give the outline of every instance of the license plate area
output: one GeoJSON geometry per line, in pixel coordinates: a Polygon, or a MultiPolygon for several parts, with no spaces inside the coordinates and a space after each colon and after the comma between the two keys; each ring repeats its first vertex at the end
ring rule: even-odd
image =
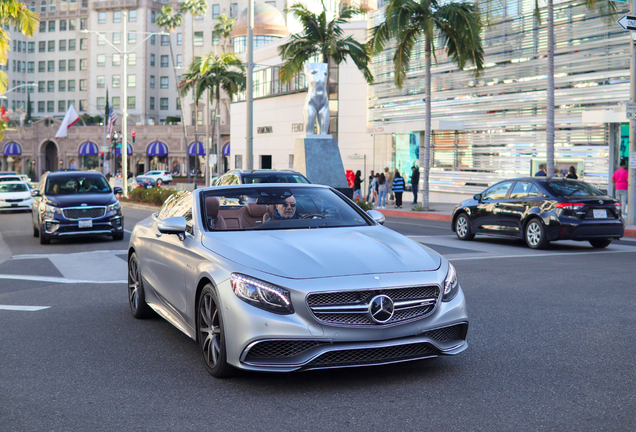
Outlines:
{"type": "Polygon", "coordinates": [[[607,210],[605,209],[593,209],[593,217],[596,219],[603,219],[607,218],[607,210]]]}
{"type": "Polygon", "coordinates": [[[11,203],[11,205],[9,206],[14,207],[18,207],[18,204],[16,203],[11,203]]]}
{"type": "Polygon", "coordinates": [[[93,226],[93,221],[91,220],[79,220],[78,223],[78,227],[81,228],[92,228],[93,226]]]}

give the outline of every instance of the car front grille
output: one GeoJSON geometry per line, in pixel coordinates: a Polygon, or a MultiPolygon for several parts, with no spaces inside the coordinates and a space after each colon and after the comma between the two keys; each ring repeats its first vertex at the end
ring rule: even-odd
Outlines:
{"type": "Polygon", "coordinates": [[[417,286],[413,287],[386,289],[320,293],[308,294],[307,303],[315,318],[320,322],[325,324],[362,326],[379,325],[371,317],[368,311],[370,301],[376,296],[382,294],[387,296],[394,302],[395,308],[393,316],[381,325],[392,324],[426,316],[435,309],[440,293],[439,286],[417,286]]]}
{"type": "Polygon", "coordinates": [[[437,342],[446,342],[456,340],[465,339],[467,330],[467,324],[459,324],[457,325],[451,326],[424,332],[421,336],[427,337],[437,342]]]}
{"type": "Polygon", "coordinates": [[[104,216],[106,208],[104,207],[79,207],[75,208],[63,208],[63,214],[65,218],[69,219],[98,218],[104,216]]]}
{"type": "Polygon", "coordinates": [[[18,198],[16,199],[5,199],[5,202],[10,203],[16,203],[21,202],[27,199],[18,198]]]}
{"type": "Polygon", "coordinates": [[[438,354],[438,350],[428,343],[413,343],[415,344],[402,345],[387,347],[353,349],[327,352],[317,357],[307,364],[308,368],[339,367],[394,362],[403,361],[433,356],[438,354]]]}
{"type": "Polygon", "coordinates": [[[320,342],[303,340],[279,340],[277,341],[267,341],[259,342],[250,349],[245,359],[247,361],[259,359],[288,358],[294,356],[319,345],[320,345],[320,342]]]}

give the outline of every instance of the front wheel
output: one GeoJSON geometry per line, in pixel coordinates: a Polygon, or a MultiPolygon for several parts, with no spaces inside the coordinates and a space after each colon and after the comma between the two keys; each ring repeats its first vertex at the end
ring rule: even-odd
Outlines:
{"type": "Polygon", "coordinates": [[[157,179],[156,184],[160,186],[163,182],[162,179],[157,179]]]}
{"type": "Polygon", "coordinates": [[[457,217],[455,224],[455,230],[457,237],[461,240],[472,240],[475,235],[471,233],[470,226],[470,222],[466,214],[462,214],[457,217]]]}
{"type": "Polygon", "coordinates": [[[39,232],[39,242],[41,245],[45,245],[50,244],[50,238],[45,235],[44,230],[42,227],[40,227],[39,232]]]}
{"type": "Polygon", "coordinates": [[[39,238],[39,230],[34,224],[33,227],[33,237],[37,238],[38,236],[39,238]]]}
{"type": "Polygon", "coordinates": [[[122,233],[117,233],[113,234],[113,240],[118,241],[120,241],[124,239],[124,232],[120,232],[122,233]]]}
{"type": "Polygon", "coordinates": [[[605,248],[611,244],[612,240],[610,239],[599,239],[595,240],[590,240],[589,242],[593,248],[605,248]]]}
{"type": "Polygon", "coordinates": [[[128,296],[131,312],[134,317],[140,319],[146,318],[152,315],[152,310],[145,301],[145,294],[142,281],[141,271],[139,266],[139,262],[135,253],[132,253],[128,263],[128,296]]]}
{"type": "Polygon", "coordinates": [[[217,378],[224,378],[232,375],[234,371],[233,367],[227,362],[227,356],[225,340],[223,319],[217,295],[210,283],[202,289],[199,299],[197,318],[198,340],[199,346],[205,362],[207,371],[213,376],[217,378]]]}
{"type": "Polygon", "coordinates": [[[537,219],[533,219],[527,224],[525,232],[525,236],[526,242],[529,247],[533,249],[544,249],[548,247],[549,242],[546,235],[545,228],[542,222],[537,219]]]}

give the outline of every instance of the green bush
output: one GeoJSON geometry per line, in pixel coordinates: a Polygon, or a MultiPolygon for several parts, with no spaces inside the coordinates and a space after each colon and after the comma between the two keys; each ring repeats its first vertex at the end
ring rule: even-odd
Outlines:
{"type": "Polygon", "coordinates": [[[148,189],[144,188],[136,188],[132,190],[129,194],[128,201],[161,206],[168,197],[172,195],[175,191],[174,190],[158,187],[148,189]]]}
{"type": "Polygon", "coordinates": [[[366,211],[374,209],[373,208],[373,204],[368,202],[364,199],[360,200],[361,199],[356,199],[355,202],[356,204],[366,211]]]}

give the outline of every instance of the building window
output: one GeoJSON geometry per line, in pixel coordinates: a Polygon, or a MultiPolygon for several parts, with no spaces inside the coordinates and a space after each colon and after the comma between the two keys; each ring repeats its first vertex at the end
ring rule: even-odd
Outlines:
{"type": "MultiPolygon", "coordinates": [[[[80,30],[84,30],[87,29],[87,19],[85,18],[81,18],[80,21],[80,30]]],[[[75,24],[73,24],[73,27],[75,27],[75,24]]],[[[76,20],[71,20],[74,21],[76,20]]]]}
{"type": "Polygon", "coordinates": [[[156,13],[155,11],[151,11],[151,23],[155,23],[156,19],[156,13]]]}
{"type": "Polygon", "coordinates": [[[168,89],[169,87],[169,79],[167,76],[164,76],[160,77],[160,88],[163,89],[168,89]]]}
{"type": "Polygon", "coordinates": [[[155,35],[152,35],[150,38],[150,43],[151,45],[155,45],[156,38],[155,35]]]}
{"type": "Polygon", "coordinates": [[[45,81],[38,81],[38,92],[45,92],[46,87],[45,89],[46,84],[45,81]]]}
{"type": "Polygon", "coordinates": [[[155,54],[150,54],[150,66],[155,66],[155,54]]]}
{"type": "Polygon", "coordinates": [[[182,45],[182,41],[183,37],[182,33],[177,33],[176,38],[176,43],[179,47],[180,46],[182,45]]]}
{"type": "Polygon", "coordinates": [[[56,10],[56,0],[50,0],[49,3],[49,11],[51,12],[55,12],[56,10]]]}
{"type": "Polygon", "coordinates": [[[112,65],[115,66],[121,66],[121,54],[117,53],[116,53],[112,55],[112,65]]]}
{"type": "Polygon", "coordinates": [[[113,109],[120,109],[120,97],[112,97],[112,105],[113,109]]]}
{"type": "Polygon", "coordinates": [[[265,1],[265,4],[275,7],[276,7],[276,1],[265,1]]]}
{"type": "Polygon", "coordinates": [[[38,44],[39,49],[38,49],[40,53],[45,52],[46,52],[46,41],[39,41],[38,44]]]}
{"type": "Polygon", "coordinates": [[[66,104],[64,100],[60,100],[59,102],[58,100],[58,112],[65,112],[66,110],[66,104]]]}
{"type": "Polygon", "coordinates": [[[67,90],[70,92],[75,91],[76,87],[75,84],[75,80],[68,80],[67,90]]]}
{"type": "Polygon", "coordinates": [[[176,108],[177,110],[181,110],[181,99],[178,97],[177,96],[176,103],[176,108]]]}
{"type": "Polygon", "coordinates": [[[155,88],[155,76],[153,75],[150,76],[149,84],[150,88],[155,88]]]}
{"type": "Polygon", "coordinates": [[[149,109],[151,110],[155,110],[155,99],[154,97],[150,97],[149,104],[149,109]]]}
{"type": "Polygon", "coordinates": [[[203,46],[203,32],[199,32],[194,32],[194,45],[195,47],[199,47],[203,46]]]}
{"type": "Polygon", "coordinates": [[[80,50],[87,50],[88,48],[88,40],[86,38],[82,38],[81,40],[80,38],[80,50]]]}
{"type": "Polygon", "coordinates": [[[112,78],[112,87],[115,88],[119,88],[120,86],[120,75],[113,75],[112,78]]]}
{"type": "Polygon", "coordinates": [[[104,75],[100,75],[96,77],[97,88],[105,88],[105,77],[104,75]]]}
{"type": "Polygon", "coordinates": [[[121,33],[119,32],[114,32],[112,35],[112,43],[115,45],[117,45],[121,43],[121,33]]]}
{"type": "Polygon", "coordinates": [[[47,2],[46,0],[42,0],[40,4],[40,12],[46,12],[47,10],[47,2]]]}
{"type": "Polygon", "coordinates": [[[67,71],[66,70],[66,60],[59,60],[58,65],[58,71],[63,72],[67,71]]]}
{"type": "Polygon", "coordinates": [[[38,72],[45,72],[46,70],[46,62],[44,61],[39,61],[38,64],[38,72]]]}
{"type": "Polygon", "coordinates": [[[76,49],[76,41],[75,39],[71,39],[69,40],[68,41],[68,51],[75,51],[76,49]]]}
{"type": "Polygon", "coordinates": [[[237,18],[238,14],[238,4],[236,3],[232,3],[230,7],[230,12],[229,10],[230,16],[228,17],[233,18],[237,18]]]}
{"type": "Polygon", "coordinates": [[[68,61],[68,71],[75,71],[76,69],[76,61],[75,59],[71,59],[69,60],[68,61]]]}
{"type": "Polygon", "coordinates": [[[55,101],[47,101],[47,112],[52,113],[54,112],[55,106],[55,101]]]}
{"type": "Polygon", "coordinates": [[[59,31],[66,31],[67,29],[67,21],[65,20],[60,20],[59,25],[59,31]]]}
{"type": "Polygon", "coordinates": [[[28,73],[34,73],[34,62],[28,62],[28,73]]]}
{"type": "Polygon", "coordinates": [[[67,45],[67,41],[63,39],[61,40],[59,40],[59,51],[66,51],[67,45]]]}
{"type": "Polygon", "coordinates": [[[168,110],[169,108],[169,99],[167,98],[160,98],[160,110],[168,110]]]}
{"type": "Polygon", "coordinates": [[[161,55],[161,67],[169,67],[169,56],[167,55],[161,55]]]}
{"type": "Polygon", "coordinates": [[[55,81],[51,80],[49,81],[47,81],[47,92],[54,92],[55,90],[55,81]]]}
{"type": "Polygon", "coordinates": [[[65,92],[66,90],[66,82],[65,80],[62,80],[58,81],[58,91],[61,92],[65,92]]]}
{"type": "Polygon", "coordinates": [[[106,12],[98,12],[98,24],[105,24],[106,22],[106,12]]]}
{"type": "Polygon", "coordinates": [[[70,0],[69,3],[69,10],[76,10],[77,8],[77,0],[70,0]]]}
{"type": "Polygon", "coordinates": [[[34,81],[29,81],[28,84],[30,85],[27,89],[27,93],[32,93],[36,90],[35,89],[33,85],[35,84],[34,81]]]}
{"type": "Polygon", "coordinates": [[[49,60],[47,63],[47,72],[55,72],[55,61],[53,60],[49,60]]]}
{"type": "Polygon", "coordinates": [[[132,53],[128,53],[128,59],[127,64],[133,66],[137,64],[137,56],[135,52],[130,52],[132,53]]]}
{"type": "Polygon", "coordinates": [[[80,79],[79,82],[79,90],[82,91],[86,91],[87,89],[87,80],[85,79],[80,79]]]}
{"type": "Polygon", "coordinates": [[[137,18],[137,10],[135,9],[128,11],[128,22],[136,22],[137,18]]]}
{"type": "Polygon", "coordinates": [[[136,87],[136,75],[134,74],[129,74],[127,77],[127,87],[132,88],[136,87]]]}
{"type": "Polygon", "coordinates": [[[176,65],[177,67],[181,67],[182,65],[182,56],[181,54],[177,54],[176,59],[176,65]]]}
{"type": "Polygon", "coordinates": [[[136,37],[136,32],[133,31],[128,33],[128,42],[129,44],[133,44],[136,43],[137,38],[136,37]]]}
{"type": "Polygon", "coordinates": [[[85,100],[80,100],[79,103],[79,109],[81,112],[85,112],[87,109],[87,101],[85,100]]]}
{"type": "Polygon", "coordinates": [[[40,21],[39,28],[39,32],[42,33],[46,32],[46,21],[40,21]]]}
{"type": "Polygon", "coordinates": [[[97,45],[105,45],[106,42],[104,38],[105,38],[105,33],[98,33],[96,36],[97,45]]]}
{"type": "Polygon", "coordinates": [[[69,27],[69,31],[73,31],[76,30],[76,19],[69,19],[68,21],[69,27]]]}
{"type": "Polygon", "coordinates": [[[51,32],[55,32],[56,22],[57,21],[48,21],[48,31],[51,32]]]}
{"type": "Polygon", "coordinates": [[[45,101],[38,101],[38,113],[42,113],[45,112],[45,101]]]}
{"type": "Polygon", "coordinates": [[[168,46],[169,44],[169,35],[161,35],[161,46],[168,46]]]}
{"type": "Polygon", "coordinates": [[[242,169],[242,155],[235,155],[235,169],[242,169]]]}
{"type": "MultiPolygon", "coordinates": [[[[87,59],[80,59],[80,61],[79,70],[82,71],[87,70],[87,59]]],[[[98,56],[99,58],[99,55],[98,56]]]]}
{"type": "Polygon", "coordinates": [[[127,99],[127,108],[130,109],[135,109],[136,107],[136,97],[134,96],[129,96],[127,99]]]}
{"type": "Polygon", "coordinates": [[[28,53],[34,53],[35,51],[35,42],[28,42],[28,53]]]}
{"type": "Polygon", "coordinates": [[[49,42],[48,40],[48,52],[55,52],[55,42],[54,40],[50,40],[49,42]]]}
{"type": "Polygon", "coordinates": [[[104,110],[105,106],[105,97],[97,97],[96,100],[96,105],[98,109],[103,110],[104,110]]]}
{"type": "Polygon", "coordinates": [[[212,7],[212,17],[213,19],[217,19],[220,13],[220,5],[218,4],[213,4],[212,7]]]}
{"type": "Polygon", "coordinates": [[[121,11],[113,11],[113,23],[120,23],[121,21],[121,11]]]}

